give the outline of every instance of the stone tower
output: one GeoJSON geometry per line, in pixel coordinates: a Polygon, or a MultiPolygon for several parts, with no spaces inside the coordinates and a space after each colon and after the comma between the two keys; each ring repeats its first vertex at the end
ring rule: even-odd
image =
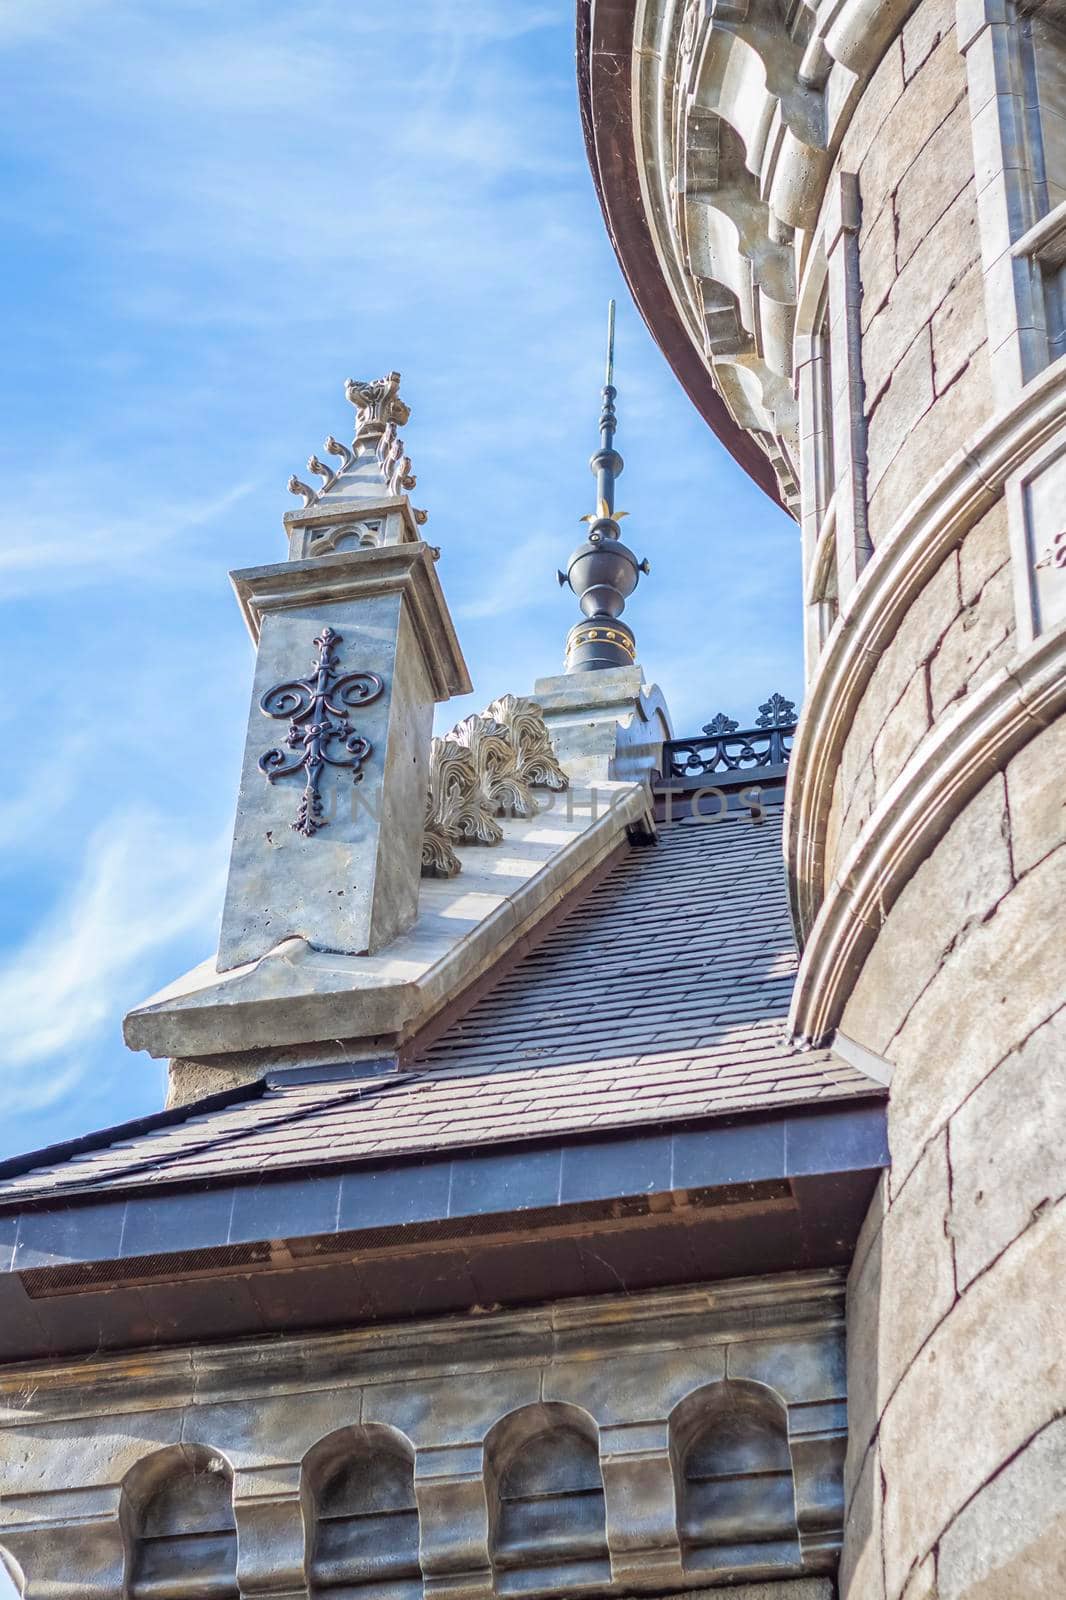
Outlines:
{"type": "Polygon", "coordinates": [[[1066,1125],[1064,961],[1060,922],[1066,890],[1066,343],[1066,14],[1060,0],[899,0],[782,6],[771,0],[579,0],[579,76],[590,159],[608,227],[640,310],[689,395],[728,450],[800,526],[808,688],[791,764],[784,845],[793,916],[802,952],[790,1020],[794,1037],[815,1047],[833,1038],[889,1083],[890,1166],[863,1226],[848,1285],[849,1424],[842,1600],[992,1600],[1066,1593],[1064,1366],[1058,1300],[1066,1247],[1060,1154],[1066,1125]]]}

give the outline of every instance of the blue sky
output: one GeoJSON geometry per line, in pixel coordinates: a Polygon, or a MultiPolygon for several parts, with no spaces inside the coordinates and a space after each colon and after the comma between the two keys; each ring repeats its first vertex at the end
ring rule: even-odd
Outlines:
{"type": "Polygon", "coordinates": [[[309,0],[5,0],[0,12],[0,204],[6,253],[0,446],[8,507],[0,553],[0,650],[9,721],[0,802],[0,1153],[29,1149],[159,1107],[163,1067],[123,1048],[122,1012],[213,950],[250,679],[251,651],[229,589],[227,570],[282,559],[286,479],[328,435],[351,427],[343,380],[400,369],[413,415],[405,433],[445,586],[481,703],[556,670],[576,603],[554,583],[590,506],[606,299],[619,296],[617,371],[627,539],[653,567],[628,609],[647,676],[663,685],[678,731],[693,731],[719,708],[745,718],[773,688],[798,699],[801,684],[798,532],[733,465],[689,405],[630,303],[607,240],[587,170],[576,110],[571,0],[407,0],[403,7],[309,0]]]}

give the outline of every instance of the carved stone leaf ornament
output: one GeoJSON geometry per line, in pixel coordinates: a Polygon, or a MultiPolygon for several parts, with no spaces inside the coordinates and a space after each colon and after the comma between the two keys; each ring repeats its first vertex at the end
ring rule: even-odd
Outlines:
{"type": "Polygon", "coordinates": [[[560,791],[568,787],[568,781],[554,753],[540,706],[534,701],[508,694],[492,702],[487,713],[506,729],[515,751],[519,776],[528,786],[560,791]]]}
{"type": "Polygon", "coordinates": [[[448,736],[432,740],[422,864],[423,876],[453,877],[462,869],[455,845],[498,845],[504,838],[499,816],[531,817],[536,811],[532,788],[565,789],[569,782],[554,753],[540,707],[533,701],[509,694],[493,702],[485,712],[465,718],[448,736]]]}
{"type": "MultiPolygon", "coordinates": [[[[345,386],[346,397],[355,408],[356,414],[353,442],[350,447],[330,435],[323,445],[326,453],[338,458],[340,464],[334,468],[313,454],[307,463],[308,471],[324,480],[317,489],[293,475],[288,481],[289,492],[302,497],[305,508],[318,504],[322,496],[334,489],[362,456],[376,455],[386,491],[391,495],[401,495],[415,487],[417,480],[397,429],[409,420],[411,410],[399,396],[400,373],[391,372],[381,379],[372,381],[348,379],[345,386]]],[[[427,520],[425,511],[415,511],[415,521],[421,525],[427,520]]]]}

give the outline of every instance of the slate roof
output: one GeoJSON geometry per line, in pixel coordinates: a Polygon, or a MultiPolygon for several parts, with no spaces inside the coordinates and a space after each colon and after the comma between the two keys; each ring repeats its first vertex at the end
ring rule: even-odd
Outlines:
{"type": "Polygon", "coordinates": [[[278,1076],[256,1097],[210,1108],[194,1105],[79,1151],[0,1180],[0,1202],[248,1176],[579,1133],[598,1132],[883,1093],[878,1085],[827,1050],[800,1052],[785,1042],[786,1016],[797,963],[785,898],[778,808],[770,808],[757,825],[746,814],[678,822],[664,828],[657,848],[633,848],[545,938],[401,1073],[373,1079],[299,1083],[278,1076]]]}

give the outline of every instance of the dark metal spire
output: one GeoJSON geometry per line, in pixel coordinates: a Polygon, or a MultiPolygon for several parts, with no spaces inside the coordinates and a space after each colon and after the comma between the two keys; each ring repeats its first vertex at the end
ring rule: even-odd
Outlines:
{"type": "Polygon", "coordinates": [[[590,468],[596,479],[596,511],[583,519],[590,524],[587,540],[573,552],[566,571],[557,573],[560,586],[569,586],[577,597],[585,620],[574,625],[567,636],[566,672],[577,672],[632,665],[635,660],[635,635],[620,619],[626,600],[636,587],[641,573],[650,571],[647,561],[640,562],[620,540],[619,513],[615,513],[615,483],[625,464],[613,445],[616,428],[614,373],[615,301],[609,301],[606,369],[599,424],[600,446],[590,459],[590,468]]]}

